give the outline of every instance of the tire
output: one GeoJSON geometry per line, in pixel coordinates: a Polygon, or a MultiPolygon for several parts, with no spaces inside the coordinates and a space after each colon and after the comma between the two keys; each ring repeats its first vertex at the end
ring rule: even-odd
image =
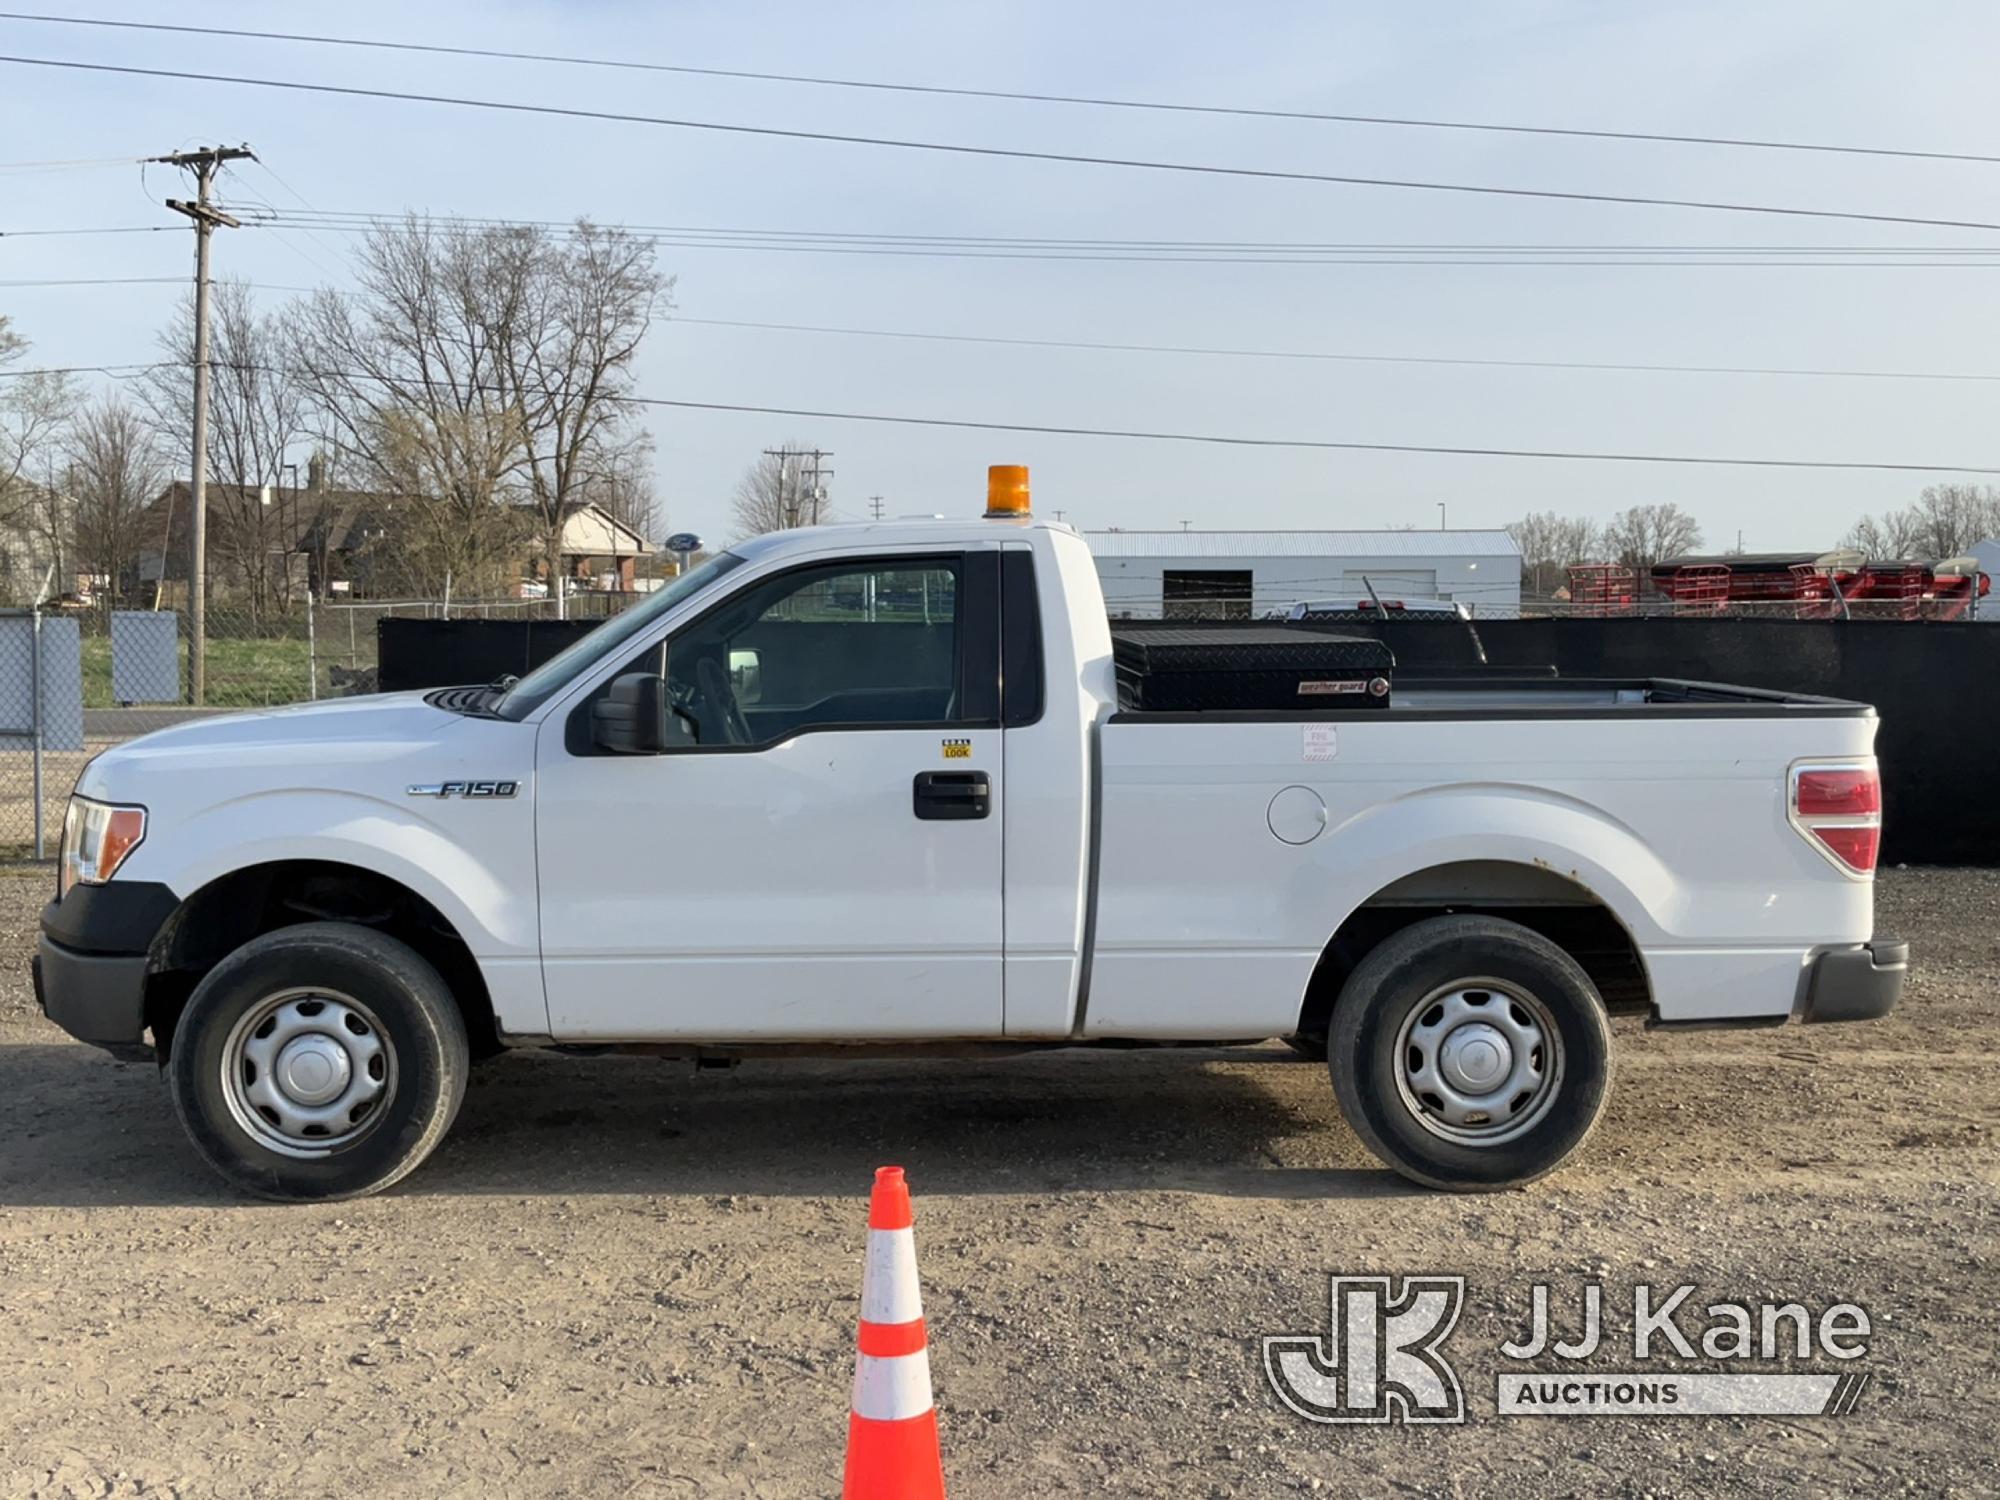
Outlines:
{"type": "Polygon", "coordinates": [[[259,937],[230,954],[199,982],[178,1022],[167,1070],[175,1108],[197,1151],[224,1179],[249,1194],[280,1201],[326,1201],[363,1196],[389,1187],[420,1164],[443,1138],[462,1102],[469,1062],[467,1032],[453,996],[434,968],[406,944],[372,929],[328,921],[284,928],[259,937]]]}
{"type": "Polygon", "coordinates": [[[1604,1110],[1613,1071],[1610,1030],[1601,998],[1579,964],[1548,939],[1514,922],[1486,916],[1452,915],[1422,921],[1391,936],[1367,954],[1348,979],[1334,1007],[1328,1061],[1339,1108],[1360,1139],[1386,1164],[1413,1181],[1448,1191],[1491,1191],[1523,1185],[1553,1171],[1584,1143],[1604,1110]]]}

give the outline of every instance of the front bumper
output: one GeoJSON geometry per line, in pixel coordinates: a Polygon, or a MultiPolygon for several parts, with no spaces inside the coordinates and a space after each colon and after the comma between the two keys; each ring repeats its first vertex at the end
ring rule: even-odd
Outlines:
{"type": "Polygon", "coordinates": [[[1897,939],[1878,939],[1858,947],[1820,953],[1811,967],[1798,1012],[1799,1019],[1808,1023],[1874,1020],[1887,1015],[1898,1002],[1907,976],[1909,944],[1897,939]]]}
{"type": "Polygon", "coordinates": [[[145,1039],[144,996],[152,943],[180,902],[164,884],[113,882],[98,886],[76,886],[62,900],[49,903],[42,912],[40,938],[32,966],[36,997],[45,1015],[73,1037],[124,1057],[146,1057],[152,1053],[145,1039]]]}

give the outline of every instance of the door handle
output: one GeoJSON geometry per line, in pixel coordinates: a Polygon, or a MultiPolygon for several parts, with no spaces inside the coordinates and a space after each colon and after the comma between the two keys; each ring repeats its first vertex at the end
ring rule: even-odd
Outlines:
{"type": "Polygon", "coordinates": [[[986,818],[990,811],[991,784],[989,775],[982,771],[932,771],[916,774],[913,785],[913,810],[917,818],[927,820],[969,820],[986,818]]]}

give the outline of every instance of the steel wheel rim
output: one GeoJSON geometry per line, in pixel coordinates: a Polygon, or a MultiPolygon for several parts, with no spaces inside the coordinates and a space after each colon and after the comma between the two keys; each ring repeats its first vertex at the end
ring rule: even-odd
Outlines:
{"type": "Polygon", "coordinates": [[[1545,1118],[1560,1091],[1563,1072],[1562,1038],[1548,1007],[1520,985],[1485,977],[1456,980],[1433,991],[1409,1010],[1399,1030],[1394,1063],[1399,1098],[1414,1120],[1432,1134],[1461,1145],[1490,1148],[1518,1139],[1545,1118]]]}
{"type": "Polygon", "coordinates": [[[236,1123],[266,1149],[297,1158],[325,1157],[351,1147],[368,1134],[383,1117],[396,1085],[395,1051],[375,1014],[352,997],[317,986],[279,990],[248,1009],[232,1028],[222,1051],[221,1080],[224,1097],[236,1123]]]}

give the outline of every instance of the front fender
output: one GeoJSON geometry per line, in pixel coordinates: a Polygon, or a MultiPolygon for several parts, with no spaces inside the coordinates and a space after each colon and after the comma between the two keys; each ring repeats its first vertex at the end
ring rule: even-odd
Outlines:
{"type": "Polygon", "coordinates": [[[220,877],[255,865],[288,861],[325,861],[361,867],[396,881],[425,898],[448,919],[478,959],[539,958],[539,944],[534,882],[532,800],[395,803],[356,793],[319,790],[308,793],[277,790],[219,801],[165,827],[149,826],[146,838],[121,871],[121,877],[163,882],[183,899],[220,877]]]}

